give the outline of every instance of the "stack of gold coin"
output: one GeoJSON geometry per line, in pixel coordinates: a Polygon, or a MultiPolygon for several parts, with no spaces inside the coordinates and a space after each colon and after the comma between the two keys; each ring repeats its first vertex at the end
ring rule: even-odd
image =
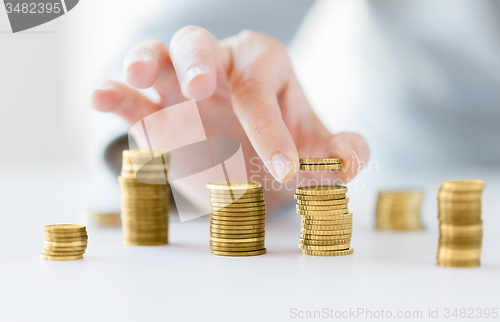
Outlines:
{"type": "Polygon", "coordinates": [[[88,209],[84,209],[81,213],[81,219],[87,224],[91,226],[100,227],[117,227],[121,226],[121,216],[119,212],[107,212],[95,211],[88,209]]]}
{"type": "Polygon", "coordinates": [[[300,170],[304,170],[308,171],[313,170],[337,170],[342,168],[342,163],[340,158],[305,158],[300,160],[300,170]]]}
{"type": "Polygon", "coordinates": [[[265,241],[265,226],[266,210],[262,186],[259,182],[251,181],[215,181],[207,184],[211,208],[210,237],[210,247],[213,254],[225,256],[252,256],[266,254],[265,241]]]}
{"type": "Polygon", "coordinates": [[[421,208],[424,195],[423,191],[415,190],[409,190],[405,191],[383,191],[379,192],[376,210],[376,227],[380,230],[416,230],[425,229],[421,222],[421,208]]]}
{"type": "Polygon", "coordinates": [[[480,258],[481,254],[483,229],[481,212],[482,196],[482,192],[485,186],[484,182],[480,180],[462,180],[460,181],[445,181],[441,186],[438,193],[438,214],[440,235],[437,256],[437,261],[438,265],[446,267],[475,267],[480,265],[480,258]]]}
{"type": "Polygon", "coordinates": [[[306,186],[296,189],[295,199],[297,199],[297,212],[302,218],[302,227],[299,247],[301,248],[303,254],[317,256],[340,256],[353,254],[353,250],[350,246],[350,241],[352,233],[352,213],[348,212],[348,205],[349,199],[346,197],[347,187],[332,185],[334,186],[306,186]]]}
{"type": "Polygon", "coordinates": [[[141,150],[127,150],[123,152],[123,157],[122,172],[118,179],[121,191],[121,217],[124,243],[130,245],[158,245],[168,243],[169,213],[169,187],[166,181],[166,175],[168,167],[168,155],[166,150],[161,150],[155,149],[155,155],[162,155],[151,160],[151,151],[147,149],[141,150]]]}
{"type": "Polygon", "coordinates": [[[40,257],[44,260],[58,261],[75,260],[83,258],[87,245],[88,238],[85,226],[70,224],[61,224],[57,225],[51,225],[43,227],[45,236],[44,247],[40,257]]]}

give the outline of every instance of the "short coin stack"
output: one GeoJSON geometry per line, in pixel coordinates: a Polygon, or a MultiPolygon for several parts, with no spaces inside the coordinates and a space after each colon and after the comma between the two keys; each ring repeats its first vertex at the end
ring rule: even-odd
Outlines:
{"type": "Polygon", "coordinates": [[[480,180],[463,180],[459,181],[445,181],[441,186],[438,193],[438,210],[439,228],[440,234],[437,255],[437,261],[438,265],[446,267],[475,267],[480,265],[483,229],[481,212],[482,196],[482,192],[485,186],[484,182],[480,180]]]}
{"type": "Polygon", "coordinates": [[[376,228],[380,230],[416,230],[425,229],[421,222],[421,208],[424,195],[423,191],[417,190],[408,190],[404,191],[383,191],[379,192],[376,210],[376,228]]]}
{"type": "Polygon", "coordinates": [[[342,163],[340,158],[305,158],[300,160],[300,170],[310,171],[311,170],[337,170],[342,168],[342,163]]]}
{"type": "Polygon", "coordinates": [[[213,254],[225,256],[248,256],[261,255],[266,253],[265,242],[265,220],[266,216],[265,205],[262,186],[259,182],[251,181],[215,181],[207,184],[211,208],[210,237],[210,247],[213,254]]]}
{"type": "Polygon", "coordinates": [[[87,247],[87,242],[88,238],[85,226],[70,224],[61,224],[57,225],[53,225],[45,226],[44,229],[45,238],[43,251],[40,256],[42,260],[61,261],[82,259],[87,247]]]}
{"type": "Polygon", "coordinates": [[[169,188],[166,178],[168,159],[167,151],[155,149],[155,155],[162,155],[151,160],[151,151],[147,149],[143,150],[124,150],[123,157],[122,172],[118,179],[121,191],[121,213],[123,236],[124,243],[131,245],[159,245],[168,243],[169,213],[169,188]]]}
{"type": "Polygon", "coordinates": [[[301,248],[303,254],[318,256],[340,256],[353,254],[353,250],[350,246],[350,241],[352,233],[352,213],[348,212],[348,204],[349,200],[346,196],[347,188],[342,186],[331,185],[333,186],[306,186],[296,189],[295,199],[297,199],[297,213],[302,216],[302,227],[299,247],[301,248]]]}

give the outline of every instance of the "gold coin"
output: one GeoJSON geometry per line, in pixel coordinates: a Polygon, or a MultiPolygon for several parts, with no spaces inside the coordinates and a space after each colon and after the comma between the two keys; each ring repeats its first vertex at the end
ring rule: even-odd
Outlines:
{"type": "Polygon", "coordinates": [[[302,227],[303,230],[308,230],[315,231],[313,230],[324,231],[330,231],[347,230],[351,230],[352,232],[352,224],[336,225],[331,226],[325,225],[309,225],[303,224],[302,227]]]}
{"type": "Polygon", "coordinates": [[[212,204],[212,202],[217,203],[226,203],[224,204],[231,203],[251,203],[264,201],[263,197],[247,198],[239,198],[235,199],[231,198],[221,198],[209,197],[209,200],[212,204]]]}
{"type": "Polygon", "coordinates": [[[57,252],[66,252],[71,251],[69,252],[78,251],[85,251],[87,247],[88,246],[80,246],[68,247],[50,246],[44,245],[43,250],[45,250],[57,252]]]}
{"type": "Polygon", "coordinates": [[[319,235],[339,235],[352,234],[352,227],[351,229],[337,230],[311,230],[301,229],[302,234],[319,235]]]}
{"type": "Polygon", "coordinates": [[[212,253],[216,255],[223,256],[252,256],[261,255],[266,253],[266,249],[264,247],[264,249],[253,251],[236,251],[238,252],[221,251],[213,250],[212,248],[212,253]]]}
{"type": "Polygon", "coordinates": [[[256,207],[260,207],[265,206],[265,202],[263,201],[259,201],[261,202],[243,203],[219,203],[211,202],[210,204],[212,208],[241,208],[256,207]]]}
{"type": "Polygon", "coordinates": [[[302,215],[302,220],[314,220],[329,221],[341,219],[349,219],[353,217],[351,216],[331,215],[329,215],[324,216],[314,215],[310,216],[302,215]]]}
{"type": "Polygon", "coordinates": [[[264,241],[265,237],[249,238],[236,239],[232,239],[216,238],[213,237],[212,236],[211,241],[218,242],[245,243],[256,242],[260,241],[264,241]]]}
{"type": "Polygon", "coordinates": [[[265,211],[266,207],[265,206],[247,207],[242,208],[234,207],[223,207],[223,208],[211,206],[212,213],[213,212],[230,212],[235,213],[248,212],[265,211]]]}
{"type": "Polygon", "coordinates": [[[258,247],[263,248],[265,244],[264,241],[259,242],[245,243],[237,243],[225,242],[223,243],[210,241],[211,248],[212,246],[221,247],[258,247]]]}
{"type": "Polygon", "coordinates": [[[76,237],[80,238],[87,237],[87,233],[85,230],[84,232],[70,233],[58,233],[44,232],[45,237],[56,238],[71,238],[76,237]]]}
{"type": "Polygon", "coordinates": [[[322,195],[301,195],[295,194],[294,197],[295,199],[303,201],[325,201],[342,200],[348,199],[345,193],[340,193],[342,194],[322,195]]]}
{"type": "Polygon", "coordinates": [[[85,251],[57,251],[43,250],[42,253],[42,255],[51,256],[74,256],[83,255],[85,251]]]}
{"type": "Polygon", "coordinates": [[[215,224],[211,223],[210,228],[213,229],[236,229],[240,230],[251,229],[258,229],[265,228],[265,224],[251,225],[225,225],[215,224]]]}
{"type": "Polygon", "coordinates": [[[211,224],[216,225],[236,226],[255,225],[263,225],[265,224],[265,220],[258,220],[238,221],[225,221],[221,220],[211,219],[211,224]]]}
{"type": "Polygon", "coordinates": [[[244,198],[242,199],[247,199],[256,198],[263,199],[264,197],[262,188],[258,190],[249,191],[243,192],[245,191],[227,191],[217,190],[209,191],[209,198],[222,199],[229,199],[233,200],[234,199],[238,200],[244,198]]]}
{"type": "Polygon", "coordinates": [[[485,182],[481,180],[474,179],[472,180],[451,180],[443,182],[440,188],[440,189],[444,190],[457,191],[481,191],[483,190],[485,186],[485,182]]]}
{"type": "Polygon", "coordinates": [[[266,210],[260,210],[256,211],[240,212],[226,211],[212,211],[211,214],[216,216],[235,217],[242,217],[257,216],[261,216],[266,214],[266,210]]]}
{"type": "Polygon", "coordinates": [[[48,246],[61,247],[66,247],[83,246],[87,246],[87,242],[86,240],[84,241],[65,242],[56,242],[44,241],[44,245],[48,246]]]}
{"type": "Polygon", "coordinates": [[[319,251],[324,251],[343,250],[347,250],[350,248],[350,244],[348,243],[344,244],[332,245],[325,246],[309,245],[305,245],[299,244],[299,247],[304,250],[319,251]]]}
{"type": "Polygon", "coordinates": [[[265,220],[266,216],[265,214],[260,215],[246,216],[231,216],[233,215],[227,216],[222,216],[214,215],[212,212],[211,219],[214,220],[221,220],[238,222],[241,221],[241,222],[245,221],[254,220],[265,220]]]}
{"type": "Polygon", "coordinates": [[[324,241],[331,240],[339,240],[350,239],[352,235],[351,233],[346,234],[342,235],[314,235],[301,233],[300,237],[301,239],[310,240],[324,241]]]}
{"type": "Polygon", "coordinates": [[[301,195],[326,195],[345,194],[347,191],[347,187],[344,186],[340,186],[335,185],[331,186],[306,186],[300,187],[296,189],[296,194],[301,195]]]}
{"type": "Polygon", "coordinates": [[[330,220],[314,220],[302,219],[301,222],[302,224],[309,225],[324,225],[328,226],[339,225],[352,224],[352,218],[348,218],[350,219],[330,220]]]}
{"type": "Polygon", "coordinates": [[[318,165],[309,165],[301,164],[300,166],[300,170],[306,171],[319,170],[337,170],[342,169],[342,164],[340,164],[342,163],[338,164],[318,165]]]}
{"type": "Polygon", "coordinates": [[[68,243],[75,242],[88,241],[88,237],[69,238],[54,238],[45,236],[45,238],[44,240],[48,242],[59,243],[68,243]]]}
{"type": "Polygon", "coordinates": [[[438,204],[438,209],[441,210],[454,210],[475,211],[481,211],[482,206],[481,201],[474,202],[468,201],[470,202],[456,202],[444,201],[440,201],[438,204]]]}
{"type": "Polygon", "coordinates": [[[318,256],[342,256],[349,255],[353,254],[353,248],[349,248],[348,250],[328,251],[318,251],[308,250],[302,249],[302,253],[307,255],[318,256]]]}
{"type": "Polygon", "coordinates": [[[308,217],[315,216],[327,216],[338,215],[347,214],[349,210],[345,209],[333,210],[327,211],[311,210],[307,210],[297,209],[297,213],[301,215],[310,216],[308,217]]]}
{"type": "Polygon", "coordinates": [[[296,207],[296,209],[301,210],[325,211],[340,210],[346,210],[348,209],[347,204],[343,205],[337,205],[319,206],[315,206],[303,205],[297,204],[296,207]]]}
{"type": "Polygon", "coordinates": [[[343,244],[349,244],[350,242],[350,238],[346,239],[330,240],[312,240],[300,238],[300,244],[305,245],[327,246],[343,244]]]}
{"type": "Polygon", "coordinates": [[[211,250],[220,251],[236,252],[241,251],[254,251],[259,250],[263,248],[262,246],[254,247],[250,246],[244,247],[223,247],[211,246],[210,248],[211,250]]]}
{"type": "Polygon", "coordinates": [[[345,199],[329,200],[297,200],[297,205],[316,206],[322,206],[341,205],[347,205],[349,201],[349,198],[343,198],[345,199]]]}
{"type": "Polygon", "coordinates": [[[339,158],[301,158],[303,159],[299,159],[300,164],[316,165],[325,164],[341,164],[342,162],[343,161],[339,158]]]}
{"type": "Polygon", "coordinates": [[[242,230],[230,229],[225,230],[223,229],[210,229],[211,234],[212,233],[227,234],[249,234],[265,232],[265,227],[258,229],[246,229],[242,230]]]}
{"type": "Polygon", "coordinates": [[[46,232],[55,233],[79,233],[86,232],[86,227],[81,225],[69,224],[58,224],[56,225],[49,225],[44,227],[44,231],[46,232]]]}
{"type": "Polygon", "coordinates": [[[82,259],[83,257],[83,255],[65,256],[52,256],[41,254],[40,253],[40,257],[42,260],[57,261],[62,261],[75,260],[82,259]]]}
{"type": "Polygon", "coordinates": [[[440,233],[444,233],[452,235],[471,235],[482,234],[483,230],[483,224],[481,223],[470,225],[455,225],[445,224],[441,223],[439,226],[440,233]]]}
{"type": "Polygon", "coordinates": [[[211,237],[220,238],[226,238],[230,239],[237,238],[248,238],[263,237],[265,236],[265,232],[261,232],[259,233],[239,234],[231,234],[211,233],[210,235],[211,237]]]}
{"type": "Polygon", "coordinates": [[[480,259],[481,253],[481,247],[473,248],[455,248],[439,246],[438,251],[437,257],[450,260],[459,260],[461,261],[476,260],[480,259]]]}
{"type": "Polygon", "coordinates": [[[480,202],[482,199],[482,191],[476,192],[478,191],[468,192],[459,192],[443,191],[439,191],[438,194],[438,202],[448,201],[449,202],[480,202]]]}
{"type": "Polygon", "coordinates": [[[206,184],[206,187],[211,190],[219,190],[228,191],[232,190],[237,191],[243,190],[244,191],[260,189],[263,187],[259,182],[253,181],[231,180],[226,180],[224,181],[217,181],[211,182],[206,184]]]}

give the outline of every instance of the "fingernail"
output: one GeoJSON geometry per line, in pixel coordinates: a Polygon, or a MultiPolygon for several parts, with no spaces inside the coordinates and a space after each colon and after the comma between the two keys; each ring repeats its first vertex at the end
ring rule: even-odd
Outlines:
{"type": "Polygon", "coordinates": [[[126,71],[131,64],[137,62],[147,62],[152,60],[155,59],[154,55],[148,52],[133,52],[126,56],[124,63],[124,71],[126,71]]]}
{"type": "Polygon", "coordinates": [[[205,67],[200,65],[196,65],[190,68],[189,68],[185,75],[185,79],[184,84],[186,85],[190,83],[193,79],[200,75],[204,75],[208,74],[209,70],[205,67]]]}
{"type": "Polygon", "coordinates": [[[272,157],[272,162],[273,168],[278,180],[281,181],[287,176],[289,172],[293,169],[294,165],[293,161],[283,154],[277,154],[272,157]]]}

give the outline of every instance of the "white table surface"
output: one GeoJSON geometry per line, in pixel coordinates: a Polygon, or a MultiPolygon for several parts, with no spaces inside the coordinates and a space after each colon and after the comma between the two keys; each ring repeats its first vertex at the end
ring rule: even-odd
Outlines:
{"type": "Polygon", "coordinates": [[[499,244],[500,174],[482,170],[453,171],[432,175],[410,173],[405,176],[389,176],[382,173],[360,175],[367,184],[363,190],[349,189],[350,207],[354,214],[353,255],[335,258],[303,256],[298,247],[300,220],[292,208],[269,214],[266,230],[267,255],[244,258],[231,258],[212,255],[209,249],[208,221],[204,218],[182,223],[174,219],[170,231],[170,244],[166,246],[144,247],[122,245],[120,230],[88,227],[89,245],[83,260],[67,262],[51,262],[38,259],[43,243],[43,226],[51,223],[78,222],[84,174],[67,166],[5,167],[0,172],[1,215],[0,220],[0,321],[262,321],[307,320],[291,317],[291,309],[302,311],[329,309],[336,311],[367,309],[374,312],[423,311],[423,320],[427,319],[429,309],[439,309],[440,320],[444,320],[445,308],[500,308],[500,259],[499,244]],[[435,259],[438,238],[435,195],[442,179],[479,177],[487,182],[483,200],[484,233],[482,267],[473,269],[453,269],[437,267],[435,259]],[[377,188],[414,184],[427,188],[423,217],[428,229],[420,232],[378,232],[372,229],[373,211],[377,188]]]}

